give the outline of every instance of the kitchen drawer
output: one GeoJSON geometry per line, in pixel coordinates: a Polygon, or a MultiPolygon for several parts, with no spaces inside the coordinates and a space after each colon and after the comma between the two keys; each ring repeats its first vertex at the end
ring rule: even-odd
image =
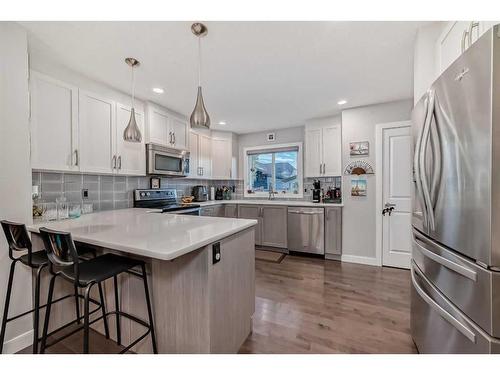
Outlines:
{"type": "Polygon", "coordinates": [[[433,285],[445,295],[455,305],[490,335],[494,337],[500,337],[500,272],[494,272],[479,266],[468,259],[453,252],[431,240],[417,231],[413,229],[412,257],[414,261],[433,285]]]}
{"type": "Polygon", "coordinates": [[[444,353],[483,354],[492,353],[500,353],[500,341],[490,336],[461,312],[427,279],[417,265],[412,260],[411,271],[412,286],[411,295],[411,331],[413,339],[420,353],[444,353]]]}

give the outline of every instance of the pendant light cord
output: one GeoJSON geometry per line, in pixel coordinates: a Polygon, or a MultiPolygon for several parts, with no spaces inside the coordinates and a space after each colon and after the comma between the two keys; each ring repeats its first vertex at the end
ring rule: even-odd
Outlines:
{"type": "Polygon", "coordinates": [[[198,37],[198,55],[199,59],[198,70],[198,87],[201,87],[201,67],[202,63],[201,46],[201,39],[202,38],[198,37]]]}
{"type": "Polygon", "coordinates": [[[131,66],[132,72],[132,104],[132,108],[136,107],[135,106],[135,76],[134,67],[133,65],[131,66]]]}

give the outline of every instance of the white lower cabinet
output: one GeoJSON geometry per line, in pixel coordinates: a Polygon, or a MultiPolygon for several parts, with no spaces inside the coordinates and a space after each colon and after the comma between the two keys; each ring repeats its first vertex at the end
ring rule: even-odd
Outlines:
{"type": "Polygon", "coordinates": [[[31,116],[30,121],[31,145],[31,163],[33,169],[63,171],[79,171],[78,124],[78,88],[39,73],[32,71],[30,77],[31,116]]]}
{"type": "Polygon", "coordinates": [[[117,162],[113,142],[115,138],[115,103],[112,101],[94,94],[81,90],[79,92],[79,142],[80,146],[79,161],[80,171],[90,173],[112,173],[116,168],[117,162]]]}

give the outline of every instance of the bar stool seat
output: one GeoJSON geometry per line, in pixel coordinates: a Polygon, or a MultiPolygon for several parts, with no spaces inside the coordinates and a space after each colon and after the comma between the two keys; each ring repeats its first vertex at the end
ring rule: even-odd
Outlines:
{"type": "MultiPolygon", "coordinates": [[[[48,264],[49,261],[46,253],[45,250],[41,250],[43,251],[32,252],[31,257],[31,263],[34,267],[38,268],[39,266],[48,264]]],[[[29,262],[29,254],[25,254],[21,256],[20,255],[19,259],[24,265],[31,266],[29,262]]]]}
{"type": "Polygon", "coordinates": [[[60,270],[62,276],[70,281],[74,282],[77,280],[80,287],[85,287],[92,283],[97,283],[108,279],[118,274],[125,272],[137,266],[141,266],[142,262],[137,260],[109,253],[79,263],[79,279],[75,277],[74,267],[72,266],[65,267],[60,270]]]}

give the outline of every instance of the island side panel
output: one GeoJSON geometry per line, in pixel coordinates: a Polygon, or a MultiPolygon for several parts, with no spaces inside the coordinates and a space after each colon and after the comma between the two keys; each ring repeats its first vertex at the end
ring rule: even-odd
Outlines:
{"type": "Polygon", "coordinates": [[[210,261],[209,270],[210,302],[210,353],[237,353],[239,349],[252,330],[252,318],[255,311],[255,230],[251,228],[221,241],[221,258],[218,263],[212,264],[212,246],[209,247],[210,261]]]}
{"type": "Polygon", "coordinates": [[[155,321],[155,326],[159,353],[210,353],[210,343],[208,273],[208,246],[179,257],[172,261],[164,261],[153,259],[152,263],[153,297],[155,321]]]}

